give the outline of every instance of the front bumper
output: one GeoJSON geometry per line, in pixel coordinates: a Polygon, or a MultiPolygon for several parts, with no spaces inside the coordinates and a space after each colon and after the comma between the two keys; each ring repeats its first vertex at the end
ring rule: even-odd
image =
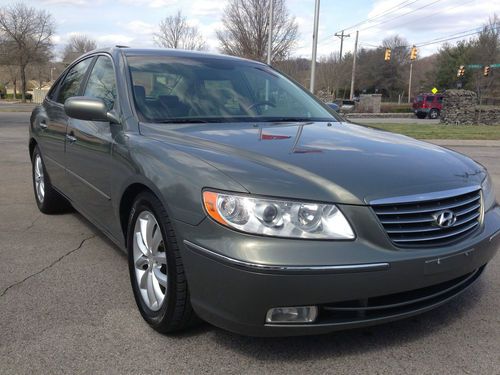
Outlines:
{"type": "MultiPolygon", "coordinates": [[[[418,314],[443,304],[462,292],[478,278],[484,267],[495,254],[500,244],[500,207],[486,212],[483,227],[473,236],[454,245],[443,248],[410,250],[394,248],[388,240],[373,230],[363,233],[363,228],[374,228],[373,224],[366,226],[362,222],[356,230],[358,237],[355,241],[334,242],[324,241],[289,240],[245,235],[226,229],[207,219],[195,228],[177,222],[183,238],[182,254],[187,274],[193,307],[200,317],[217,326],[238,333],[253,336],[279,336],[316,334],[382,323],[418,314]],[[319,306],[319,318],[311,324],[265,324],[265,316],[270,307],[307,306],[319,306]]],[[[367,215],[361,220],[358,211],[363,208],[353,206],[342,208],[348,218],[358,217],[356,222],[373,220],[367,215]]]]}

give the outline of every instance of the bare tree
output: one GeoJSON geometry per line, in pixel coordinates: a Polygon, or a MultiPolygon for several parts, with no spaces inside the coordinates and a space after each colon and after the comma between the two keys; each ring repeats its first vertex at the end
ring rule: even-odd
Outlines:
{"type": "Polygon", "coordinates": [[[63,63],[69,64],[83,54],[93,50],[97,48],[97,44],[95,40],[91,39],[85,35],[75,35],[70,38],[63,51],[63,63]]]}
{"type": "Polygon", "coordinates": [[[273,22],[272,45],[272,61],[284,60],[294,48],[298,37],[298,25],[294,17],[290,15],[284,0],[230,0],[222,16],[223,29],[216,32],[223,53],[264,61],[267,57],[267,48],[269,28],[269,2],[273,1],[273,22]]]}
{"type": "Polygon", "coordinates": [[[12,86],[14,95],[13,94],[14,100],[17,96],[17,85],[19,78],[19,70],[17,66],[13,65],[1,64],[0,62],[0,78],[1,76],[0,82],[6,87],[9,82],[12,86]]]}
{"type": "Polygon", "coordinates": [[[5,58],[11,61],[11,65],[18,65],[21,81],[22,97],[24,103],[26,100],[25,96],[26,90],[26,67],[30,64],[44,58],[52,47],[51,38],[54,32],[55,25],[51,15],[45,11],[29,7],[22,3],[17,4],[4,8],[0,8],[0,42],[4,49],[5,58]]]}
{"type": "Polygon", "coordinates": [[[187,19],[182,14],[180,10],[173,16],[169,16],[162,20],[159,25],[159,32],[154,34],[154,42],[160,47],[191,50],[206,50],[206,44],[201,34],[195,26],[190,26],[187,21],[187,19]]]}

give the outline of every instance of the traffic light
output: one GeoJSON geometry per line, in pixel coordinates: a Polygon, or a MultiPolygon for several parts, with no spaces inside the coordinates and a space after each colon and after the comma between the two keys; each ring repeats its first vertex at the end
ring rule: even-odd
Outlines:
{"type": "Polygon", "coordinates": [[[490,66],[485,66],[484,69],[483,74],[486,78],[490,73],[490,68],[491,70],[490,66]]]}
{"type": "Polygon", "coordinates": [[[457,77],[463,77],[465,74],[465,66],[463,65],[461,65],[458,70],[457,73],[457,77]]]}
{"type": "Polygon", "coordinates": [[[417,48],[414,46],[413,46],[410,53],[410,59],[413,60],[411,61],[416,60],[417,56],[417,48]]]}
{"type": "Polygon", "coordinates": [[[384,58],[385,61],[390,61],[391,57],[391,50],[390,48],[386,48],[384,58]]]}

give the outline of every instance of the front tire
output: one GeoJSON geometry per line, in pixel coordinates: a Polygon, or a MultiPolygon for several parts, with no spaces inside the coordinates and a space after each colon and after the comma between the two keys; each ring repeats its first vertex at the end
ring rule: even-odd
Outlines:
{"type": "Polygon", "coordinates": [[[427,115],[428,114],[421,112],[419,112],[416,114],[417,118],[421,119],[425,119],[427,115]]]}
{"type": "Polygon", "coordinates": [[[429,118],[432,119],[437,119],[439,116],[439,110],[435,109],[431,109],[429,113],[429,118]]]}
{"type": "Polygon", "coordinates": [[[52,214],[65,212],[69,210],[71,206],[68,201],[53,188],[48,175],[38,146],[35,146],[32,156],[32,177],[35,200],[40,211],[46,214],[52,214]]]}
{"type": "Polygon", "coordinates": [[[127,242],[129,270],[132,287],[136,303],[143,318],[157,331],[161,333],[168,333],[182,330],[193,324],[196,320],[195,314],[191,306],[189,292],[183,264],[173,227],[162,204],[156,196],[149,192],[140,193],[134,203],[130,214],[127,233],[127,242]]]}

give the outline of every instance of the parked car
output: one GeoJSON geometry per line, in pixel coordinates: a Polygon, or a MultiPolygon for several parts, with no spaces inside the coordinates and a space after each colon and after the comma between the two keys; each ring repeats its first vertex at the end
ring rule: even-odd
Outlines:
{"type": "Polygon", "coordinates": [[[71,205],[127,253],[132,291],[142,317],[157,331],[165,333],[186,329],[199,318],[223,328],[246,335],[267,336],[315,334],[382,323],[415,315],[444,304],[474,284],[500,245],[500,212],[486,168],[459,153],[400,135],[344,122],[311,94],[265,64],[232,57],[176,50],[147,50],[116,47],[89,52],[70,65],[56,81],[44,101],[32,113],[29,130],[29,151],[32,162],[34,196],[42,213],[62,212],[71,205]]]}
{"type": "Polygon", "coordinates": [[[431,119],[435,119],[439,118],[442,108],[443,99],[443,95],[439,94],[421,94],[414,98],[413,109],[415,114],[418,118],[423,119],[427,117],[431,119]]]}
{"type": "Polygon", "coordinates": [[[325,104],[336,112],[338,113],[340,111],[340,107],[337,103],[331,102],[325,104]]]}
{"type": "Polygon", "coordinates": [[[335,100],[335,104],[337,104],[340,108],[340,112],[347,113],[352,112],[355,108],[355,104],[357,103],[353,100],[339,99],[340,100],[335,100]]]}

